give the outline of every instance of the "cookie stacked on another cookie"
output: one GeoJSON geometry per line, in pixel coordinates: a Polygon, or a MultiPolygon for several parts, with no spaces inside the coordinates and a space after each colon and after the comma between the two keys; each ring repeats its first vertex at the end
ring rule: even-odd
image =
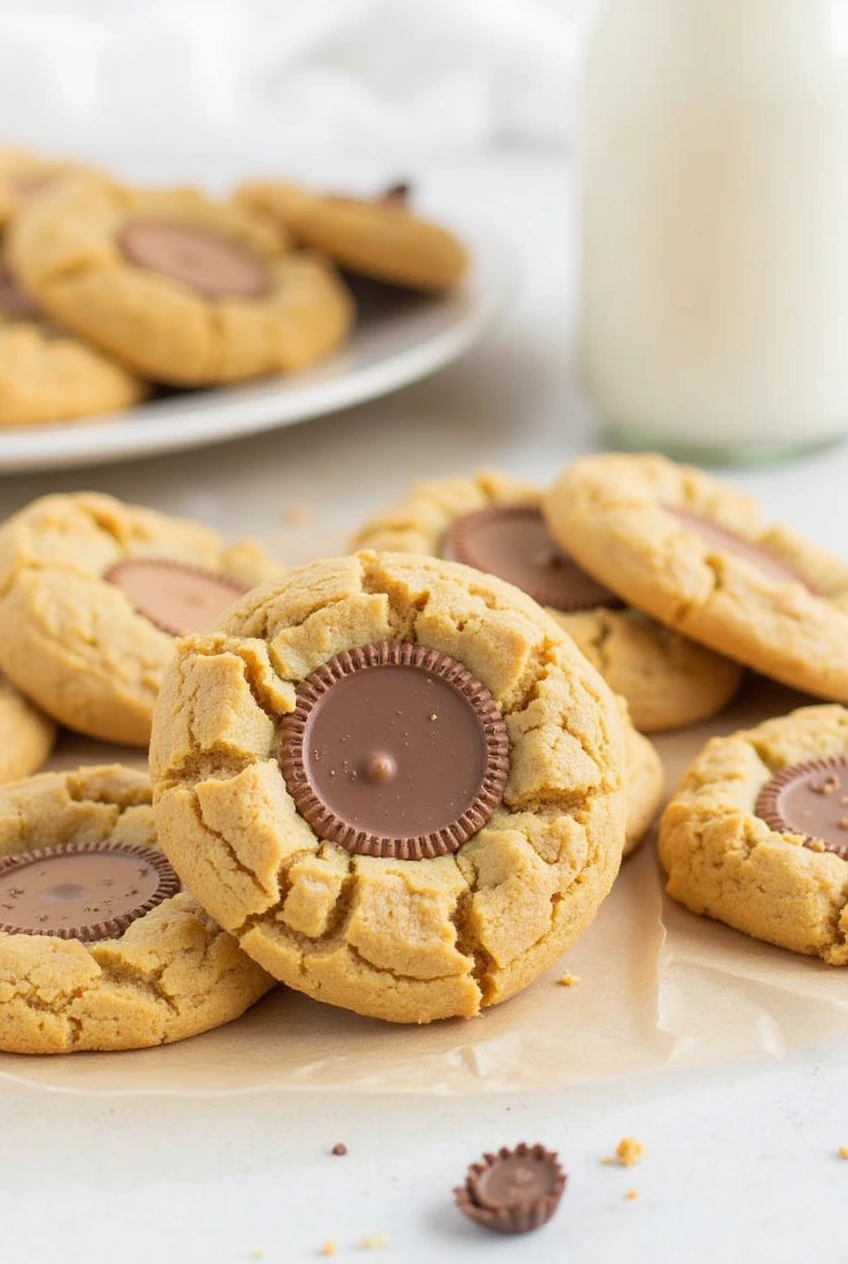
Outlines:
{"type": "Polygon", "coordinates": [[[593,576],[657,619],[718,652],[786,684],[827,699],[848,703],[848,566],[786,527],[765,525],[755,499],[693,468],[676,464],[663,457],[614,454],[583,459],[566,472],[545,499],[546,518],[553,534],[593,576]]]}
{"type": "Polygon", "coordinates": [[[77,731],[103,740],[145,746],[149,740],[152,712],[164,669],[172,657],[175,636],[204,627],[250,588],[283,569],[252,540],[227,546],[215,532],[197,522],[178,519],[95,493],[45,496],[29,505],[0,527],[0,668],[23,693],[57,721],[77,731]]]}
{"type": "Polygon", "coordinates": [[[517,993],[560,956],[590,922],[618,872],[625,836],[625,735],[616,702],[600,676],[538,605],[509,584],[455,563],[417,556],[365,553],[301,566],[244,598],[212,631],[180,640],[157,705],[151,751],[157,826],[163,847],[189,889],[254,958],[278,979],[323,1001],[396,1022],[426,1022],[450,1016],[470,1016],[517,993]]]}
{"type": "Polygon", "coordinates": [[[228,382],[299,368],[328,354],[347,337],[353,318],[352,300],[334,268],[317,255],[288,253],[280,234],[245,211],[215,203],[193,190],[136,190],[94,176],[65,180],[33,201],[9,226],[7,255],[16,279],[52,319],[93,343],[141,375],[160,382],[185,386],[228,382]]]}
{"type": "Polygon", "coordinates": [[[137,1049],[180,1040],[233,1020],[269,990],[273,982],[185,891],[160,849],[154,826],[149,781],[143,774],[116,765],[45,774],[0,789],[0,1051],[49,1054],[91,1050],[137,1049]]]}

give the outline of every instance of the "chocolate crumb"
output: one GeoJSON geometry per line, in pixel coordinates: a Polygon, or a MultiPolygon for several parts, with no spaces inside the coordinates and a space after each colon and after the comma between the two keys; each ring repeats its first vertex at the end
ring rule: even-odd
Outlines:
{"type": "Polygon", "coordinates": [[[616,1150],[616,1160],[623,1166],[630,1167],[639,1163],[644,1156],[645,1148],[643,1144],[633,1137],[628,1136],[622,1139],[619,1143],[616,1150]]]}
{"type": "Polygon", "coordinates": [[[337,1156],[345,1156],[348,1152],[347,1146],[343,1143],[337,1143],[332,1147],[331,1154],[337,1156]]]}

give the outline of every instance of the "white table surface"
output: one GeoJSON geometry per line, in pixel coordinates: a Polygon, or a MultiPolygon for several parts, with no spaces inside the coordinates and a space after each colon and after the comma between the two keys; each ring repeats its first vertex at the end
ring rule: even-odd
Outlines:
{"type": "MultiPolygon", "coordinates": [[[[371,1257],[356,1244],[365,1236],[386,1232],[391,1244],[372,1258],[403,1261],[565,1261],[604,1264],[620,1255],[636,1261],[848,1261],[848,1164],[835,1155],[848,1136],[845,1051],[830,1045],[781,1062],[748,1063],[544,1093],[462,1099],[267,1093],[224,1098],[90,1098],[1,1084],[0,1261],[54,1264],[239,1264],[261,1250],[269,1264],[315,1260],[325,1239],[337,1242],[339,1260],[371,1257]],[[572,1178],[559,1216],[537,1236],[499,1239],[482,1233],[454,1212],[449,1191],[483,1148],[534,1139],[559,1149],[572,1178]],[[648,1148],[643,1164],[631,1170],[599,1163],[625,1133],[637,1136],[648,1148]],[[327,1154],[340,1139],[350,1148],[344,1159],[327,1154]]],[[[410,479],[492,465],[545,481],[572,456],[599,444],[591,421],[577,397],[569,350],[574,306],[572,179],[563,163],[517,157],[422,171],[425,199],[460,220],[485,221],[513,241],[523,260],[523,289],[510,316],[486,344],[438,377],[381,402],[298,428],[161,460],[66,474],[0,479],[0,513],[6,514],[44,491],[91,487],[213,523],[228,533],[260,533],[290,561],[339,550],[362,514],[398,494],[410,479]],[[314,515],[309,525],[288,521],[303,505],[314,515]]],[[[848,450],[843,446],[792,465],[734,476],[761,496],[767,509],[848,556],[848,450]]]]}

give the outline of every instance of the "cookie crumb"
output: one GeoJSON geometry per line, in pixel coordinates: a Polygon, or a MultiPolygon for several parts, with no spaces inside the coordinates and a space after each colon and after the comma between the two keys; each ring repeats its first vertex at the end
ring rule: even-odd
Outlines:
{"type": "Polygon", "coordinates": [[[251,1258],[255,1260],[259,1260],[263,1258],[265,1254],[264,1250],[261,1246],[257,1246],[252,1249],[251,1254],[251,1258]]]}
{"type": "Polygon", "coordinates": [[[558,980],[558,985],[569,988],[574,987],[579,985],[581,981],[580,977],[567,971],[558,980]]]}
{"type": "Polygon", "coordinates": [[[319,1253],[323,1257],[330,1257],[336,1255],[338,1248],[336,1242],[331,1240],[328,1240],[323,1243],[319,1253]]]}
{"type": "Polygon", "coordinates": [[[601,1158],[601,1163],[606,1166],[612,1166],[616,1161],[614,1156],[607,1155],[601,1158]]]}
{"type": "Polygon", "coordinates": [[[629,1136],[623,1138],[619,1143],[616,1149],[615,1158],[619,1164],[628,1167],[638,1164],[644,1156],[645,1146],[635,1138],[629,1136]]]}
{"type": "Polygon", "coordinates": [[[339,1142],[332,1147],[331,1154],[335,1156],[343,1156],[347,1155],[348,1151],[346,1144],[339,1142]]]}
{"type": "Polygon", "coordinates": [[[639,1198],[639,1192],[635,1188],[631,1188],[626,1191],[625,1196],[627,1200],[635,1200],[639,1198]]]}
{"type": "Polygon", "coordinates": [[[388,1233],[376,1233],[378,1234],[369,1235],[361,1239],[358,1244],[359,1248],[363,1250],[379,1250],[387,1248],[390,1242],[388,1233]]]}
{"type": "Polygon", "coordinates": [[[305,525],[311,522],[314,515],[313,510],[311,506],[303,503],[295,503],[288,507],[286,513],[286,517],[289,524],[294,526],[305,525]]]}
{"type": "Polygon", "coordinates": [[[848,1160],[848,1146],[842,1144],[837,1151],[838,1157],[844,1160],[848,1160]]]}

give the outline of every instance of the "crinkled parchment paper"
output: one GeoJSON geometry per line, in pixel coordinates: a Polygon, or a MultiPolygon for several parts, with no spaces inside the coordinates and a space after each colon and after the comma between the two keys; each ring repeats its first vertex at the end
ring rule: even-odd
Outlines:
{"type": "MultiPolygon", "coordinates": [[[[741,1057],[774,1056],[829,1037],[848,1036],[848,972],[756,942],[721,925],[694,917],[665,898],[652,839],[625,867],[591,928],[561,963],[520,996],[474,1020],[444,1022],[421,1028],[398,1027],[350,1015],[279,988],[237,1023],[180,1044],[141,1052],[40,1058],[0,1055],[0,1077],[56,1090],[113,1093],[216,1093],[279,1089],[418,1092],[429,1094],[511,1091],[560,1086],[670,1066],[703,1065],[741,1057]],[[566,988],[556,982],[567,969],[580,983],[566,988]]],[[[746,726],[810,700],[753,679],[737,703],[716,721],[658,739],[671,785],[708,736],[746,726]]],[[[139,752],[106,751],[96,743],[68,742],[53,760],[56,767],[123,757],[138,765],[139,752]]]]}

